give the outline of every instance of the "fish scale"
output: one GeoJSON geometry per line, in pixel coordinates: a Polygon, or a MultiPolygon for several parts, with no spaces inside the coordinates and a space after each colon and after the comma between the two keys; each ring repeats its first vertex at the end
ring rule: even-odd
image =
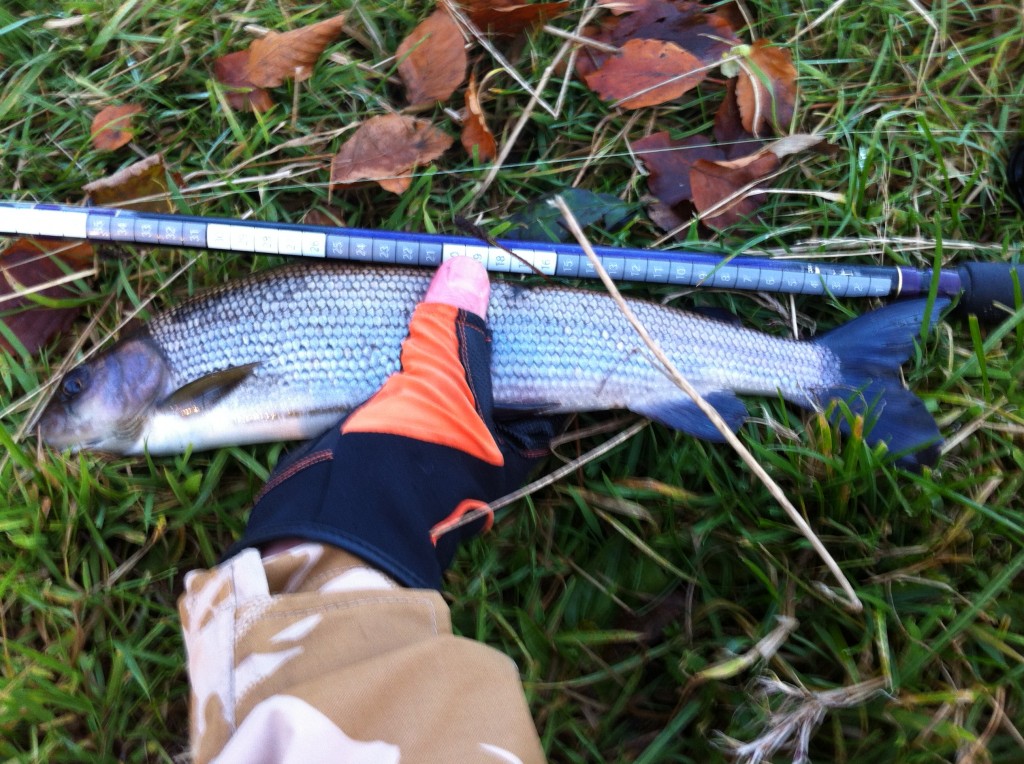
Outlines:
{"type": "MultiPolygon", "coordinates": [[[[411,314],[429,285],[431,274],[422,270],[323,263],[290,265],[242,279],[193,298],[160,315],[85,368],[88,378],[120,379],[131,364],[145,369],[147,401],[129,387],[99,399],[119,400],[134,419],[83,396],[53,401],[40,422],[44,440],[58,447],[97,447],[131,454],[147,448],[154,453],[314,436],[375,392],[397,366],[411,314]],[[100,425],[91,420],[118,418],[145,423],[136,434],[124,423],[100,425]]],[[[877,437],[910,449],[937,439],[937,427],[918,399],[899,385],[899,365],[908,357],[926,308],[924,301],[889,306],[811,342],[781,338],[681,310],[635,299],[626,301],[678,369],[720,412],[734,430],[746,419],[746,410],[735,394],[780,396],[801,407],[822,408],[833,398],[851,399],[854,412],[887,411],[877,437]]],[[[529,286],[501,280],[493,282],[488,317],[492,331],[494,395],[498,408],[566,412],[627,408],[699,437],[722,439],[707,419],[663,371],[613,300],[606,293],[555,286],[529,286]]]]}

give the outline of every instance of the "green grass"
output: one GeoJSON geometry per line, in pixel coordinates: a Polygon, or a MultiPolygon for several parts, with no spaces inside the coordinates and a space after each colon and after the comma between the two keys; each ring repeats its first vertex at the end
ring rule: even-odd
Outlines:
{"type": "MultiPolygon", "coordinates": [[[[693,762],[724,759],[723,736],[750,742],[779,723],[784,699],[759,692],[763,678],[818,692],[881,678],[885,691],[830,709],[810,739],[813,762],[1019,762],[1024,756],[1024,422],[1021,417],[1024,336],[1019,313],[1000,329],[948,322],[926,340],[905,370],[908,381],[934,411],[952,445],[935,471],[916,476],[893,468],[858,442],[843,442],[822,422],[767,399],[750,402],[756,418],[741,437],[831,550],[865,606],[860,614],[845,610],[831,576],[768,493],[728,449],[651,427],[607,457],[507,511],[490,535],[462,551],[446,585],[458,631],[503,649],[518,662],[545,748],[553,761],[693,762]],[[699,673],[747,651],[776,627],[781,615],[800,623],[772,657],[713,680],[699,673]]],[[[82,186],[158,150],[188,186],[211,185],[180,200],[181,211],[295,221],[313,207],[333,204],[352,226],[453,231],[456,213],[492,229],[529,201],[572,184],[635,202],[646,192],[625,142],[657,129],[706,133],[722,92],[713,81],[676,104],[630,114],[614,112],[574,80],[558,117],[536,111],[494,184],[478,199],[474,188],[486,170],[455,150],[418,176],[402,198],[371,188],[328,195],[328,162],[344,127],[402,105],[389,58],[429,4],[371,0],[348,12],[361,40],[343,39],[331,49],[351,63],[321,61],[311,81],[274,90],[279,106],[264,116],[225,113],[211,72],[213,58],[247,45],[246,23],[282,30],[335,12],[318,6],[230,3],[80,0],[62,3],[4,3],[0,10],[0,197],[79,203],[82,186]],[[147,115],[131,147],[109,154],[90,148],[89,123],[98,108],[120,100],[141,104],[147,115]],[[276,182],[247,180],[294,163],[316,171],[276,182]]],[[[250,501],[283,450],[279,445],[148,460],[61,457],[14,438],[25,414],[17,410],[1,423],[0,486],[0,759],[17,761],[171,761],[185,749],[187,691],[175,605],[185,571],[212,564],[243,527],[250,501]]],[[[760,35],[788,45],[800,73],[799,131],[821,130],[838,149],[834,155],[794,158],[759,220],[699,238],[732,251],[752,242],[769,249],[927,268],[968,258],[1013,259],[1024,236],[1024,216],[1005,191],[1003,161],[1023,129],[1024,20],[1013,5],[887,0],[834,7],[765,0],[745,4],[760,35]]],[[[90,308],[71,335],[57,340],[38,358],[0,357],[3,403],[35,393],[86,330],[89,350],[190,257],[174,250],[104,250],[98,280],[82,287],[90,308]]],[[[270,262],[208,255],[156,298],[154,306],[270,262]]],[[[528,97],[501,72],[490,81],[485,108],[497,133],[517,117],[528,97]]],[[[748,297],[700,294],[695,302],[727,306],[764,329],[783,332],[780,314],[748,297]]],[[[798,298],[800,317],[828,328],[867,308],[866,304],[798,298]]],[[[562,42],[537,32],[511,58],[535,82],[562,42]]],[[[661,234],[641,220],[599,241],[644,246],[661,234]]],[[[453,134],[456,128],[440,109],[429,115],[453,134]]],[[[571,29],[581,9],[576,4],[558,26],[571,29]]],[[[545,94],[553,103],[562,80],[556,75],[545,94]]]]}

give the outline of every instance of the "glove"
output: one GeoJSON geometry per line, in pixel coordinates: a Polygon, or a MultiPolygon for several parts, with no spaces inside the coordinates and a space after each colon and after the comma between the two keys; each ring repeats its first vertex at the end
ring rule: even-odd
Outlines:
{"type": "Polygon", "coordinates": [[[450,562],[460,541],[490,526],[494,518],[488,514],[448,532],[464,515],[520,487],[539,458],[547,454],[559,420],[540,417],[495,423],[490,366],[490,334],[484,318],[490,285],[482,265],[461,256],[442,264],[423,302],[415,309],[401,355],[401,370],[390,377],[377,394],[276,469],[255,502],[245,534],[228,555],[247,547],[262,547],[285,538],[323,542],[345,549],[409,587],[440,588],[442,573],[450,562]]]}

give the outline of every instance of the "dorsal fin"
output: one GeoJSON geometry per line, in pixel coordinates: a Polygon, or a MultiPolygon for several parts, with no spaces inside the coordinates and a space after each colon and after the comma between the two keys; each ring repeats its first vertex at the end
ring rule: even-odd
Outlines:
{"type": "Polygon", "coordinates": [[[203,411],[215,405],[247,379],[260,364],[254,363],[231,367],[211,373],[185,384],[170,394],[159,403],[158,408],[174,410],[181,416],[190,416],[203,411]]]}

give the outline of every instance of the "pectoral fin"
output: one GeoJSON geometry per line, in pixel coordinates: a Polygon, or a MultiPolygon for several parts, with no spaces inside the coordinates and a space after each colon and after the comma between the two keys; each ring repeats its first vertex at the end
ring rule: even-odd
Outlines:
{"type": "Polygon", "coordinates": [[[200,413],[215,405],[247,379],[260,364],[255,362],[217,371],[187,383],[170,394],[159,403],[158,407],[172,411],[183,417],[200,413]]]}

